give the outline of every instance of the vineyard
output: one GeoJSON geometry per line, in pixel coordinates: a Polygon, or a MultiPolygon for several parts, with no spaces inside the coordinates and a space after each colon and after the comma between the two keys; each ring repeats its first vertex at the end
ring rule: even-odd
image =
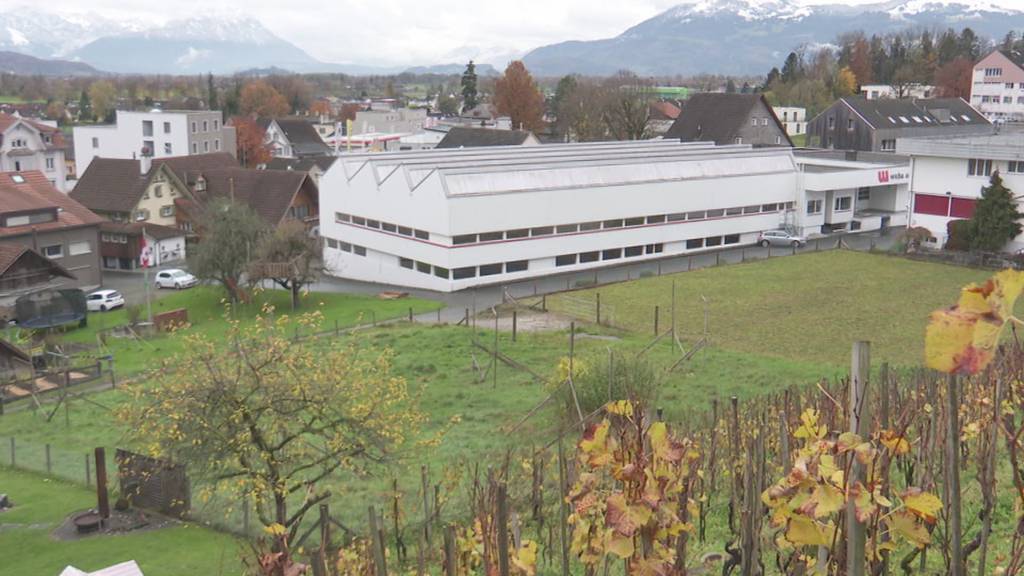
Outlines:
{"type": "MultiPolygon", "coordinates": [[[[709,412],[669,424],[644,399],[646,392],[635,371],[607,369],[607,400],[591,411],[576,387],[582,372],[596,370],[563,358],[549,407],[562,411],[564,425],[550,442],[516,448],[491,466],[479,462],[469,471],[467,509],[453,510],[444,484],[431,485],[425,474],[422,489],[415,497],[394,492],[390,505],[369,509],[367,530],[345,531],[342,538],[332,539],[330,522],[321,523],[321,545],[311,558],[315,573],[377,576],[410,571],[459,575],[610,574],[660,575],[675,574],[1021,574],[1024,569],[1024,443],[1024,350],[1012,329],[1018,322],[1010,313],[1024,285],[1024,274],[1004,271],[985,284],[965,287],[957,306],[933,313],[926,337],[927,369],[896,371],[883,364],[872,369],[869,342],[852,343],[849,377],[746,401],[715,402],[709,412]]],[[[284,531],[271,525],[279,554],[266,553],[268,575],[295,569],[284,531]]]]}

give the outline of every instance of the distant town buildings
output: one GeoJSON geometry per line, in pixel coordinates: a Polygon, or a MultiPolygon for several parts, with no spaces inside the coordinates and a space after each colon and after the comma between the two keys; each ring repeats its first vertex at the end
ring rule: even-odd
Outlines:
{"type": "Polygon", "coordinates": [[[992,52],[979,61],[973,68],[970,102],[990,120],[1015,122],[1024,121],[1024,70],[999,50],[992,52]]]}
{"type": "Polygon", "coordinates": [[[992,125],[982,114],[961,98],[952,98],[921,100],[909,99],[873,99],[855,96],[840,99],[812,119],[807,126],[808,146],[828,149],[885,152],[895,152],[898,138],[922,136],[951,136],[965,134],[983,134],[992,132],[992,125]]]}
{"type": "Polygon", "coordinates": [[[55,123],[21,117],[13,114],[0,113],[0,171],[18,172],[35,170],[41,172],[54,187],[65,193],[70,190],[65,163],[65,138],[55,123]]]}
{"type": "Polygon", "coordinates": [[[77,126],[73,129],[76,165],[79,175],[84,174],[94,158],[132,159],[147,156],[161,158],[222,152],[236,155],[236,137],[234,127],[224,126],[221,111],[176,111],[159,109],[142,112],[117,110],[115,125],[77,126]]]}

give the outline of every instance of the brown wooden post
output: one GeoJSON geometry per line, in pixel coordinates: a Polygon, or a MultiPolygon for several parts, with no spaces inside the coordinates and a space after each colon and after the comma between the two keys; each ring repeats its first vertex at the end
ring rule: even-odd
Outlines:
{"type": "Polygon", "coordinates": [[[378,526],[378,518],[373,506],[369,506],[368,511],[369,527],[371,535],[372,549],[375,571],[375,576],[387,576],[387,571],[384,550],[380,530],[378,526]]]}
{"type": "Polygon", "coordinates": [[[507,494],[507,488],[506,483],[502,482],[497,485],[497,508],[495,516],[495,520],[497,524],[498,558],[499,576],[509,576],[510,571],[509,558],[509,543],[508,520],[509,520],[507,494]]]}
{"type": "Polygon", "coordinates": [[[52,473],[51,450],[51,446],[48,442],[45,447],[45,458],[46,470],[48,475],[52,473]]]}
{"type": "Polygon", "coordinates": [[[516,342],[517,336],[517,310],[513,310],[512,315],[512,342],[516,342]]]}
{"type": "Polygon", "coordinates": [[[423,538],[429,550],[432,537],[431,532],[431,512],[429,486],[429,473],[426,465],[421,465],[421,485],[423,501],[423,512],[424,516],[423,533],[423,538]]]}
{"type": "MultiPolygon", "coordinates": [[[[858,341],[853,344],[851,359],[851,368],[849,398],[849,415],[850,431],[865,439],[870,430],[871,418],[868,397],[868,381],[870,373],[870,342],[858,341]]],[[[847,548],[846,555],[848,576],[865,576],[866,564],[866,525],[856,519],[855,502],[851,499],[847,505],[847,548]]],[[[864,479],[865,466],[854,459],[851,469],[848,485],[853,486],[864,479]]]]}
{"type": "Polygon", "coordinates": [[[598,291],[596,294],[596,323],[601,326],[601,303],[600,294],[598,291]]]}
{"type": "Polygon", "coordinates": [[[109,498],[107,486],[107,473],[105,457],[105,447],[97,447],[94,452],[96,462],[97,500],[98,510],[101,518],[105,519],[109,518],[110,513],[109,506],[109,498]]]}
{"type": "Polygon", "coordinates": [[[454,526],[449,525],[445,528],[444,537],[445,563],[445,576],[458,576],[458,557],[456,551],[456,536],[454,526]]]}
{"type": "Polygon", "coordinates": [[[542,297],[541,306],[542,304],[542,311],[546,312],[547,311],[546,302],[546,295],[545,293],[542,297]]]}
{"type": "Polygon", "coordinates": [[[408,312],[408,320],[411,324],[414,320],[413,319],[413,308],[411,307],[409,307],[408,312]]]}
{"type": "Polygon", "coordinates": [[[12,468],[16,467],[16,439],[12,436],[9,441],[10,447],[10,465],[12,468]]]}
{"type": "Polygon", "coordinates": [[[468,306],[465,310],[464,316],[465,324],[467,328],[470,326],[470,317],[469,310],[468,306]]]}
{"type": "Polygon", "coordinates": [[[329,563],[328,557],[330,552],[330,545],[331,537],[329,508],[328,504],[324,503],[319,505],[319,519],[321,540],[316,564],[317,564],[322,574],[326,575],[330,574],[329,563]]]}
{"type": "Polygon", "coordinates": [[[654,311],[654,335],[658,337],[659,331],[659,306],[655,304],[654,311]]]}
{"type": "Polygon", "coordinates": [[[960,403],[959,396],[959,383],[956,375],[950,373],[947,378],[947,424],[945,449],[946,485],[945,490],[948,500],[945,507],[949,518],[950,563],[949,576],[967,576],[962,550],[962,531],[960,473],[960,456],[961,450],[959,417],[958,412],[960,403]]]}
{"type": "Polygon", "coordinates": [[[559,483],[559,520],[562,568],[561,572],[562,576],[569,576],[570,572],[569,567],[569,537],[567,527],[567,499],[566,470],[566,461],[564,448],[561,436],[558,443],[559,483]]]}

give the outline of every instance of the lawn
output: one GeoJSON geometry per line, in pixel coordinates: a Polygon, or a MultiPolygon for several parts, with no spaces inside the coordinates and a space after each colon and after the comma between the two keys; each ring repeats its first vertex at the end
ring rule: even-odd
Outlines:
{"type": "MultiPolygon", "coordinates": [[[[209,286],[201,286],[153,300],[152,309],[154,314],[182,308],[188,309],[190,327],[172,335],[163,335],[141,341],[133,339],[108,337],[96,355],[113,354],[118,377],[132,375],[145,369],[153,360],[180,352],[183,334],[200,333],[215,339],[223,335],[228,327],[224,317],[231,317],[247,323],[268,306],[272,306],[275,316],[287,315],[293,318],[304,313],[316,311],[323,315],[322,329],[345,328],[350,326],[406,316],[411,307],[416,314],[441,308],[441,303],[415,298],[384,300],[373,296],[338,293],[310,293],[304,296],[299,311],[292,312],[288,292],[280,290],[267,290],[255,294],[251,303],[229,307],[220,288],[209,286]]],[[[97,335],[107,329],[128,324],[128,312],[125,308],[108,312],[89,314],[89,326],[66,332],[62,337],[68,342],[97,346],[100,342],[97,335]]],[[[146,313],[144,305],[141,312],[143,319],[146,313]]]]}
{"type": "Polygon", "coordinates": [[[193,524],[186,524],[159,530],[109,537],[96,536],[70,542],[57,542],[50,537],[50,532],[72,512],[95,507],[95,494],[84,488],[32,473],[0,467],[0,493],[7,493],[16,506],[0,515],[0,550],[4,550],[1,573],[8,574],[56,575],[69,564],[84,570],[95,570],[127,560],[135,560],[147,576],[177,576],[182,574],[223,575],[241,574],[241,553],[247,550],[243,544],[231,537],[193,524]]]}
{"type": "Polygon", "coordinates": [[[906,366],[917,365],[923,360],[923,334],[930,311],[953,304],[962,285],[987,278],[990,272],[846,250],[807,254],[649,278],[547,297],[548,306],[554,310],[579,309],[579,301],[594,301],[599,292],[605,318],[611,317],[614,324],[645,334],[651,333],[655,305],[660,306],[662,326],[670,325],[673,282],[675,286],[679,330],[693,340],[703,332],[704,296],[708,301],[710,337],[713,345],[727,350],[790,360],[842,365],[846,363],[853,340],[872,340],[872,358],[906,366]]]}

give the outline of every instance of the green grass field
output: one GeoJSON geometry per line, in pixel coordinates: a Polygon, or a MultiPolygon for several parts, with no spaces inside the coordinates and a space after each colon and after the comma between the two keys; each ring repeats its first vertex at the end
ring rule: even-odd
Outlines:
{"type": "Polygon", "coordinates": [[[989,272],[938,264],[911,261],[895,257],[842,250],[809,254],[705,269],[549,296],[548,307],[554,310],[567,310],[571,299],[593,300],[599,291],[605,316],[624,328],[643,333],[651,332],[654,306],[660,306],[664,327],[669,325],[673,281],[676,289],[677,319],[680,332],[693,339],[703,331],[703,296],[708,299],[710,336],[714,346],[732,351],[789,360],[845,365],[853,340],[871,340],[874,359],[908,366],[922,363],[924,331],[930,311],[954,304],[963,285],[990,277],[989,272]]]}
{"type": "Polygon", "coordinates": [[[0,514],[0,550],[5,551],[0,574],[56,575],[69,564],[83,570],[95,570],[129,560],[135,560],[147,576],[178,576],[182,574],[223,575],[237,575],[241,573],[241,553],[245,551],[245,545],[231,537],[193,524],[184,524],[164,529],[117,536],[96,536],[70,542],[60,542],[51,538],[50,534],[70,513],[95,506],[95,495],[87,489],[32,473],[0,467],[0,491],[9,495],[15,507],[0,514]]]}

